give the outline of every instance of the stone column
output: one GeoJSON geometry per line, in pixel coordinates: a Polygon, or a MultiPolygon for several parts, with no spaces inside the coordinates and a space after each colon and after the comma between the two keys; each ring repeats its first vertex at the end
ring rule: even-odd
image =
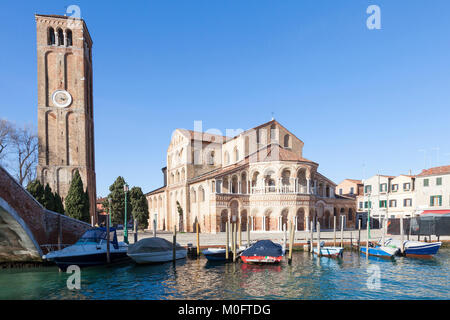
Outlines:
{"type": "Polygon", "coordinates": [[[311,188],[310,183],[311,185],[311,179],[307,179],[307,188],[306,192],[307,194],[311,194],[311,188]]]}
{"type": "Polygon", "coordinates": [[[306,231],[310,231],[310,209],[309,207],[305,207],[305,211],[304,214],[305,214],[304,218],[304,222],[306,225],[304,229],[306,231]]]}
{"type": "Polygon", "coordinates": [[[57,31],[56,28],[54,32],[55,34],[55,45],[58,46],[59,40],[59,36],[57,31]]]}

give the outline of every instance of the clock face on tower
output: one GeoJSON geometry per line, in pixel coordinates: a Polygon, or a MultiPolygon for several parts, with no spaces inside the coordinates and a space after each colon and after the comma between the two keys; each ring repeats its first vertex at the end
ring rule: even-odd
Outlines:
{"type": "Polygon", "coordinates": [[[60,107],[62,108],[67,107],[72,103],[72,98],[70,94],[66,91],[64,90],[58,90],[54,92],[52,96],[52,100],[55,106],[60,107]]]}

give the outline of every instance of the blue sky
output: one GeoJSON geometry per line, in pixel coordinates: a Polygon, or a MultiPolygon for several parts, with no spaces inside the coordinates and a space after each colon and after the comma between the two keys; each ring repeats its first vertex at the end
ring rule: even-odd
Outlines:
{"type": "Polygon", "coordinates": [[[410,172],[417,173],[425,167],[450,164],[450,0],[420,1],[391,1],[211,0],[164,0],[158,1],[1,1],[0,6],[0,37],[2,45],[0,52],[0,116],[19,123],[37,124],[37,97],[36,43],[34,13],[63,15],[68,5],[77,4],[93,38],[95,143],[98,196],[106,196],[109,186],[119,174],[132,186],[141,186],[145,193],[162,185],[161,168],[165,166],[165,156],[172,132],[177,128],[193,129],[195,120],[203,120],[203,129],[248,129],[270,120],[274,111],[276,119],[305,143],[304,157],[319,163],[319,171],[337,183],[346,178],[366,178],[377,173],[394,175],[410,172]],[[371,3],[381,7],[381,30],[370,30],[366,28],[367,8],[371,3]]]}

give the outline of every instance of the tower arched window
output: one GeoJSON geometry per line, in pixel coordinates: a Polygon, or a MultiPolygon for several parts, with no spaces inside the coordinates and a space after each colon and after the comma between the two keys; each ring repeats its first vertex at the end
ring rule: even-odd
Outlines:
{"type": "Polygon", "coordinates": [[[214,165],[215,163],[215,158],[214,160],[215,155],[214,151],[212,151],[209,153],[208,160],[208,164],[210,165],[214,165]]]}
{"type": "Polygon", "coordinates": [[[51,27],[49,28],[48,29],[48,42],[47,40],[48,45],[54,45],[55,43],[55,33],[53,28],[51,27]]]}
{"type": "Polygon", "coordinates": [[[291,135],[287,134],[284,137],[284,147],[286,148],[290,148],[290,136],[291,135]]]}
{"type": "Polygon", "coordinates": [[[64,44],[64,34],[62,29],[58,29],[57,31],[58,35],[58,44],[56,45],[60,46],[63,46],[64,44]]]}
{"type": "Polygon", "coordinates": [[[67,29],[66,32],[67,42],[67,46],[69,47],[73,45],[73,40],[72,31],[69,29],[67,29]]]}

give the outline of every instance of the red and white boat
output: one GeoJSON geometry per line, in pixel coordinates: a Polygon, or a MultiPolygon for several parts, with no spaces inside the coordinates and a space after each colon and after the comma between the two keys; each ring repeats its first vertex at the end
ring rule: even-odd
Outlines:
{"type": "Polygon", "coordinates": [[[284,255],[284,251],[281,245],[275,243],[269,240],[260,240],[247,249],[242,252],[240,256],[242,261],[245,263],[249,263],[272,264],[281,262],[284,255]]]}

